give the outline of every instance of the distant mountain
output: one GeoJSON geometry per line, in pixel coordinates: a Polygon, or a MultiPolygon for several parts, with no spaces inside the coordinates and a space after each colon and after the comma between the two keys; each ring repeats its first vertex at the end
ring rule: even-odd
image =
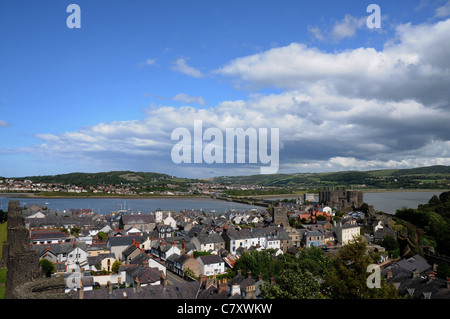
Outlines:
{"type": "Polygon", "coordinates": [[[161,185],[166,184],[182,184],[192,182],[208,182],[224,184],[257,185],[280,187],[293,187],[320,188],[326,186],[345,186],[373,188],[396,188],[450,189],[450,166],[437,165],[433,166],[408,169],[390,169],[366,171],[350,171],[319,173],[303,173],[243,176],[224,176],[206,179],[197,179],[181,178],[165,174],[150,172],[117,171],[94,173],[76,173],[16,178],[21,180],[28,179],[34,182],[59,183],[78,185],[125,184],[161,185]]]}
{"type": "Polygon", "coordinates": [[[165,174],[150,172],[115,171],[110,172],[88,173],[80,173],[78,172],[74,173],[54,175],[38,176],[30,176],[16,179],[24,180],[28,179],[34,182],[57,183],[79,185],[90,185],[113,184],[154,184],[181,183],[190,181],[189,179],[179,178],[165,174]]]}
{"type": "Polygon", "coordinates": [[[450,188],[450,166],[437,165],[433,166],[408,169],[391,169],[367,171],[350,171],[319,173],[302,173],[286,174],[264,175],[238,176],[225,176],[213,178],[212,181],[217,183],[232,184],[263,185],[267,186],[290,187],[297,187],[301,186],[311,188],[335,185],[336,186],[347,186],[379,188],[450,188]]]}

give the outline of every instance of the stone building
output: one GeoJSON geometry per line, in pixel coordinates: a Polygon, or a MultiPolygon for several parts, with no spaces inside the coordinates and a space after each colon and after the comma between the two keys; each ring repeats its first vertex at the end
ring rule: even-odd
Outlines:
{"type": "Polygon", "coordinates": [[[287,207],[285,206],[283,206],[279,205],[281,206],[272,207],[273,221],[273,222],[276,226],[289,227],[290,227],[288,218],[287,213],[287,207]]]}
{"type": "Polygon", "coordinates": [[[332,207],[336,207],[337,209],[344,210],[353,206],[356,207],[360,207],[364,203],[363,198],[363,193],[360,191],[348,190],[344,187],[337,187],[335,191],[333,187],[324,187],[324,190],[319,192],[319,203],[332,207]]]}

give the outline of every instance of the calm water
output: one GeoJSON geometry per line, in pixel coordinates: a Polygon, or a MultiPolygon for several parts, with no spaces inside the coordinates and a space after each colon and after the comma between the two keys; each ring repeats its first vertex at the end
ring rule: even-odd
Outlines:
{"type": "Polygon", "coordinates": [[[126,200],[122,199],[100,198],[63,198],[59,199],[33,198],[12,198],[0,197],[0,209],[7,210],[9,201],[17,199],[22,207],[26,204],[44,204],[52,210],[59,211],[74,209],[93,209],[95,213],[105,214],[123,209],[131,210],[135,212],[148,213],[159,209],[164,210],[169,210],[178,212],[187,209],[201,209],[206,212],[214,210],[218,213],[229,211],[230,209],[241,210],[261,209],[262,207],[205,198],[185,199],[178,198],[168,199],[130,199],[126,200]]]}
{"type": "MultiPolygon", "coordinates": [[[[417,208],[419,204],[426,204],[433,195],[439,196],[443,191],[439,191],[435,192],[431,191],[416,191],[412,192],[404,191],[398,192],[384,192],[368,193],[364,193],[364,202],[374,206],[375,210],[380,211],[391,214],[395,214],[396,210],[404,207],[411,208],[417,208]]],[[[276,199],[294,199],[299,196],[287,196],[285,197],[281,197],[276,199]]],[[[316,200],[318,201],[318,196],[316,196],[316,200]]]]}
{"type": "Polygon", "coordinates": [[[405,207],[410,208],[417,208],[419,204],[426,204],[433,195],[439,196],[443,191],[432,192],[426,191],[409,192],[405,191],[406,192],[386,192],[368,193],[364,193],[364,202],[374,206],[375,210],[382,211],[391,214],[395,214],[397,209],[401,209],[405,207]]]}
{"type": "MultiPolygon", "coordinates": [[[[60,211],[74,209],[93,209],[95,213],[105,214],[123,209],[127,209],[137,212],[146,213],[154,211],[158,209],[164,210],[181,211],[187,209],[201,209],[207,212],[214,210],[218,213],[226,212],[231,209],[240,210],[263,209],[262,207],[211,199],[196,198],[190,199],[170,198],[146,199],[129,199],[91,198],[87,199],[81,198],[57,199],[17,198],[12,198],[0,197],[0,209],[7,210],[9,200],[18,200],[22,206],[26,204],[46,204],[51,210],[60,211]]],[[[434,195],[439,196],[443,191],[434,192],[426,191],[406,192],[386,192],[364,193],[364,201],[370,205],[374,206],[375,210],[382,211],[386,213],[395,214],[395,211],[404,207],[411,208],[416,208],[420,204],[427,203],[430,198],[434,195]]],[[[282,198],[291,198],[288,196],[282,198]]]]}

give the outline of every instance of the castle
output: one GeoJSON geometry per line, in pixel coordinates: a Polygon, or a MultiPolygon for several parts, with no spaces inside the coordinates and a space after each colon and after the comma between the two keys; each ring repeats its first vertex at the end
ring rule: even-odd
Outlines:
{"type": "Polygon", "coordinates": [[[357,208],[361,206],[364,203],[363,198],[363,193],[360,191],[347,190],[345,187],[337,187],[335,190],[330,187],[324,187],[324,190],[319,192],[319,203],[326,205],[326,206],[335,207],[341,210],[344,210],[353,206],[357,208]]]}
{"type": "Polygon", "coordinates": [[[10,201],[8,208],[8,217],[7,240],[3,245],[3,262],[7,269],[6,276],[5,295],[5,299],[31,299],[35,298],[39,299],[44,298],[69,298],[64,292],[65,283],[63,278],[42,278],[42,273],[40,267],[38,253],[29,249],[29,232],[25,225],[21,207],[18,201],[10,201]]]}

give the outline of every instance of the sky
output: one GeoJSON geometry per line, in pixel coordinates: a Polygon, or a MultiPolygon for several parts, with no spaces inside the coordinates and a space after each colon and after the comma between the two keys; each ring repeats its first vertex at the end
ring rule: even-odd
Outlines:
{"type": "MultiPolygon", "coordinates": [[[[277,173],[299,173],[450,165],[450,0],[335,1],[265,0],[226,1],[82,0],[1,0],[0,5],[0,176],[12,177],[120,170],[155,172],[190,178],[260,174],[262,166],[267,166],[260,155],[255,163],[247,159],[243,162],[174,162],[172,152],[178,141],[171,134],[179,127],[191,134],[193,151],[194,121],[201,121],[203,130],[213,128],[222,132],[224,140],[214,139],[215,155],[225,143],[226,129],[279,129],[278,150],[269,143],[269,149],[278,154],[277,173]],[[380,28],[369,28],[368,20],[374,11],[366,11],[370,3],[380,7],[380,28]],[[67,10],[72,3],[78,5],[79,11],[67,10]],[[71,22],[77,21],[80,27],[71,29],[71,22]]],[[[202,135],[201,148],[213,142],[202,135]]]]}

